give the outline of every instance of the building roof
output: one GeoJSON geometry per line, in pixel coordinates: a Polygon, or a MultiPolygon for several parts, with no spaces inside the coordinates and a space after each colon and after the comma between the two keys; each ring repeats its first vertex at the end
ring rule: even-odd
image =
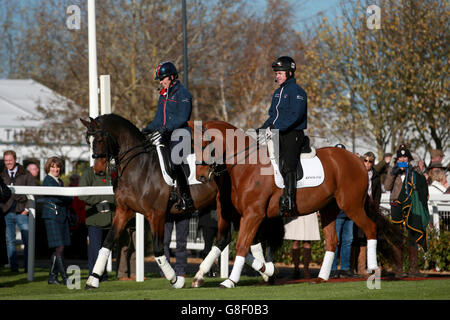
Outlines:
{"type": "Polygon", "coordinates": [[[45,106],[53,103],[62,102],[64,98],[49,88],[31,79],[18,80],[0,79],[0,113],[2,116],[0,119],[0,128],[34,127],[38,127],[42,125],[42,120],[37,119],[42,118],[42,114],[37,111],[39,105],[45,106]]]}
{"type": "Polygon", "coordinates": [[[0,79],[0,152],[10,149],[15,149],[19,157],[28,157],[44,158],[52,155],[65,156],[71,159],[89,159],[89,150],[88,146],[55,145],[43,147],[32,145],[24,145],[16,140],[16,136],[28,128],[35,128],[39,129],[46,126],[43,114],[37,110],[40,105],[45,108],[52,107],[59,109],[64,109],[70,100],[38,82],[31,79],[22,79],[18,80],[4,79],[0,79]]]}

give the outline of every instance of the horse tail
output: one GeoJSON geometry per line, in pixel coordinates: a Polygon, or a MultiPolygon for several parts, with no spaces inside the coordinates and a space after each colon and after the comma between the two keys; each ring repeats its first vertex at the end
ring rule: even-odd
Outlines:
{"type": "Polygon", "coordinates": [[[282,217],[278,216],[279,217],[267,218],[262,221],[258,231],[257,239],[258,239],[262,242],[264,241],[270,248],[273,253],[283,245],[285,229],[284,228],[284,222],[282,217]]]}
{"type": "Polygon", "coordinates": [[[377,230],[378,250],[382,257],[385,262],[386,260],[389,264],[394,265],[396,261],[396,255],[395,257],[394,247],[403,250],[405,245],[403,233],[385,216],[381,212],[380,208],[372,201],[367,198],[365,205],[366,212],[369,218],[376,224],[377,230]]]}

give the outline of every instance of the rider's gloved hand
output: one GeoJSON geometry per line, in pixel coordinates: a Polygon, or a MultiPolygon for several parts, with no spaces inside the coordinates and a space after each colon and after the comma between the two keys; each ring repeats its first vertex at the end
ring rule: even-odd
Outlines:
{"type": "Polygon", "coordinates": [[[164,126],[157,129],[157,130],[161,135],[165,135],[168,131],[167,127],[164,126]]]}

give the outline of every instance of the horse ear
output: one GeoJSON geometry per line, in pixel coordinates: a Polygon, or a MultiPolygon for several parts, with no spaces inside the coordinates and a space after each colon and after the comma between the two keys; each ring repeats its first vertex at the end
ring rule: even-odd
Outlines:
{"type": "Polygon", "coordinates": [[[91,125],[94,127],[95,127],[99,128],[100,126],[100,124],[94,119],[90,117],[89,117],[91,121],[91,125]]]}
{"type": "Polygon", "coordinates": [[[81,118],[80,117],[80,121],[84,124],[83,125],[88,128],[90,127],[90,122],[87,121],[81,118]]]}

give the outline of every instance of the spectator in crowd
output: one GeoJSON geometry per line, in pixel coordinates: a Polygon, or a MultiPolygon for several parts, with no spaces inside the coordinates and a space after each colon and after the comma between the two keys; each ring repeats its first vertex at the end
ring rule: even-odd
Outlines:
{"type": "MultiPolygon", "coordinates": [[[[411,166],[412,157],[411,153],[405,144],[401,144],[398,149],[396,154],[397,158],[393,166],[389,168],[385,183],[386,190],[390,192],[391,212],[392,222],[398,226],[398,232],[403,232],[402,226],[406,226],[408,236],[410,276],[420,276],[418,268],[418,244],[426,251],[427,249],[426,244],[426,228],[430,219],[428,209],[428,186],[425,177],[411,166]]],[[[396,258],[396,263],[394,269],[395,277],[403,277],[408,275],[403,273],[402,252],[395,243],[393,247],[396,258]]]]}
{"type": "Polygon", "coordinates": [[[135,218],[129,220],[119,239],[119,245],[117,267],[117,277],[120,281],[135,280],[136,278],[136,227],[135,229],[136,222],[135,218]]]}
{"type": "Polygon", "coordinates": [[[374,169],[378,174],[380,176],[380,180],[382,188],[382,192],[385,192],[384,187],[384,181],[387,174],[387,171],[392,158],[392,154],[390,153],[385,153],[382,160],[380,161],[375,165],[374,164],[374,169]]]}
{"type": "MultiPolygon", "coordinates": [[[[350,267],[351,255],[351,247],[353,239],[353,221],[347,217],[344,211],[340,210],[336,220],[336,230],[337,234],[338,242],[332,265],[331,271],[330,278],[349,277],[353,277],[354,275],[350,267]],[[340,270],[336,269],[339,263],[340,258],[340,270]]],[[[336,147],[346,149],[346,147],[342,144],[338,144],[334,146],[336,147]]]]}
{"type": "Polygon", "coordinates": [[[444,168],[440,162],[433,162],[429,167],[429,169],[434,169],[430,171],[430,177],[431,183],[428,188],[429,192],[430,195],[435,194],[444,194],[448,192],[450,188],[450,186],[448,182],[446,177],[444,168]]]}
{"type": "Polygon", "coordinates": [[[313,213],[308,215],[289,218],[285,218],[285,231],[284,240],[292,240],[291,256],[294,266],[294,272],[292,276],[293,279],[298,279],[301,277],[299,268],[300,262],[301,247],[300,245],[302,240],[303,242],[302,262],[303,266],[303,278],[307,279],[311,277],[309,267],[311,260],[311,241],[320,241],[320,234],[317,213],[313,213]]]}
{"type": "Polygon", "coordinates": [[[0,203],[5,203],[8,201],[12,194],[10,189],[5,183],[1,175],[0,176],[0,203]]]}
{"type": "MultiPolygon", "coordinates": [[[[98,256],[98,253],[102,246],[103,241],[112,225],[112,221],[115,209],[115,201],[113,195],[91,195],[89,196],[79,196],[80,199],[86,203],[86,224],[88,228],[88,236],[89,240],[88,245],[88,261],[89,275],[91,275],[98,256]]],[[[94,166],[85,169],[82,174],[80,182],[80,186],[111,186],[111,177],[106,168],[106,158],[97,158],[94,162],[94,166]]],[[[106,281],[108,277],[107,272],[104,272],[100,280],[101,281],[106,281]]]]}
{"type": "MultiPolygon", "coordinates": [[[[429,168],[432,164],[433,163],[439,163],[443,164],[444,163],[443,158],[444,160],[445,154],[441,151],[443,150],[435,149],[434,149],[430,151],[431,158],[429,166],[429,168]]],[[[450,179],[450,163],[448,163],[444,168],[446,170],[446,174],[445,172],[448,182],[450,179]]],[[[428,182],[431,183],[431,181],[428,182]]]]}
{"type": "Polygon", "coordinates": [[[430,152],[430,157],[431,157],[429,166],[431,166],[431,164],[435,162],[442,163],[445,156],[442,150],[436,149],[432,149],[430,152]]]}
{"type": "MultiPolygon", "coordinates": [[[[199,219],[198,228],[201,229],[205,245],[205,246],[201,253],[201,258],[204,259],[211,250],[213,245],[214,239],[216,238],[218,231],[218,221],[217,212],[216,208],[212,207],[207,207],[199,210],[199,219]]],[[[214,276],[217,272],[217,265],[214,263],[211,269],[208,274],[210,276],[214,276]]]]}
{"type": "Polygon", "coordinates": [[[417,171],[422,174],[424,174],[426,170],[426,169],[425,165],[423,161],[417,153],[412,152],[413,159],[411,162],[412,167],[417,171]]]}
{"type": "Polygon", "coordinates": [[[189,213],[173,214],[168,213],[166,216],[166,220],[164,228],[164,253],[168,261],[170,261],[170,244],[174,225],[176,230],[176,244],[175,255],[176,261],[175,268],[175,272],[177,276],[182,276],[186,278],[187,260],[187,242],[189,231],[189,225],[190,215],[189,213]]]}
{"type": "MultiPolygon", "coordinates": [[[[44,220],[47,234],[48,248],[55,248],[51,258],[51,264],[48,282],[50,284],[59,284],[58,277],[59,273],[65,286],[67,282],[66,268],[63,259],[64,247],[71,245],[69,226],[70,213],[67,207],[72,203],[72,197],[60,196],[45,196],[40,199],[43,203],[43,211],[42,215],[44,220]]],[[[60,187],[64,187],[64,184],[60,177],[60,175],[64,169],[64,164],[63,160],[57,157],[50,157],[45,164],[45,172],[47,175],[43,181],[43,186],[60,187]]]]}
{"type": "MultiPolygon", "coordinates": [[[[87,259],[87,236],[88,238],[86,223],[86,211],[85,209],[86,205],[84,201],[80,200],[78,196],[74,196],[72,204],[71,209],[77,217],[77,224],[70,227],[71,233],[72,247],[70,251],[71,255],[79,259],[87,259]]],[[[80,175],[75,173],[69,176],[69,187],[79,187],[80,175]]]]}
{"type": "Polygon", "coordinates": [[[37,164],[33,162],[31,162],[27,165],[26,169],[36,180],[36,185],[40,185],[40,178],[39,174],[40,170],[37,164]]]}
{"type": "MultiPolygon", "coordinates": [[[[8,259],[6,246],[5,235],[5,223],[4,219],[0,219],[0,268],[4,266],[4,265],[8,263],[8,259]]],[[[2,177],[0,174],[0,204],[7,202],[9,198],[10,198],[12,194],[10,189],[9,188],[4,182],[2,177]]],[[[0,216],[3,216],[3,213],[0,207],[0,216]]]]}
{"type": "MultiPolygon", "coordinates": [[[[368,180],[369,184],[367,194],[368,192],[368,196],[365,205],[366,212],[368,212],[370,205],[376,210],[378,210],[380,204],[382,191],[381,186],[380,177],[374,168],[374,164],[376,157],[374,153],[369,151],[363,155],[363,162],[368,174],[368,180]]],[[[356,249],[357,263],[357,272],[359,276],[366,277],[368,276],[366,263],[367,259],[367,239],[364,233],[355,223],[353,232],[354,236],[353,243],[356,249]]]]}
{"type": "MultiPolygon", "coordinates": [[[[24,242],[24,266],[25,272],[27,271],[28,253],[28,232],[29,228],[28,219],[29,208],[27,206],[28,203],[26,195],[13,194],[6,202],[0,204],[0,208],[4,213],[6,236],[6,244],[9,264],[12,272],[19,272],[19,268],[17,260],[16,247],[16,225],[21,233],[23,244],[24,242]]],[[[1,174],[3,181],[8,185],[36,186],[36,183],[30,173],[23,168],[23,166],[17,163],[17,157],[15,151],[11,150],[4,151],[3,158],[5,167],[1,174]]]]}

